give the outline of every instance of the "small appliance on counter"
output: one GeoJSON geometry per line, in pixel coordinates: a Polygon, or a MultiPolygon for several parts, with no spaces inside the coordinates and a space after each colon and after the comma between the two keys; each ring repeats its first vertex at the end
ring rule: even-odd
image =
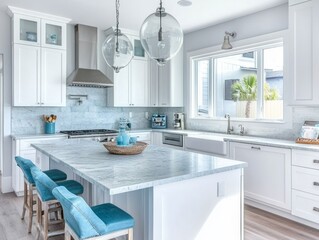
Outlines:
{"type": "Polygon", "coordinates": [[[152,116],[151,122],[152,120],[151,127],[154,129],[160,129],[167,128],[167,117],[166,115],[154,114],[152,116]]]}
{"type": "Polygon", "coordinates": [[[184,127],[184,113],[174,113],[173,124],[174,128],[177,129],[182,129],[183,131],[184,127]]]}

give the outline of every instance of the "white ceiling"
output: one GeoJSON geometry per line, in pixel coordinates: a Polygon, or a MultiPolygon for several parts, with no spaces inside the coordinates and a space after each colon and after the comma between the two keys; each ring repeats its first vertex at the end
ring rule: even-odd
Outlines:
{"type": "MultiPolygon", "coordinates": [[[[188,32],[249,14],[286,3],[289,0],[192,0],[192,6],[186,7],[182,7],[177,4],[178,0],[163,0],[163,5],[167,12],[175,16],[180,23],[184,31],[188,32]]],[[[71,18],[73,23],[79,23],[94,26],[105,29],[115,24],[115,0],[0,0],[0,10],[6,10],[8,5],[51,14],[69,18],[71,18]]],[[[136,30],[139,29],[144,19],[150,14],[155,11],[159,4],[159,0],[120,0],[120,27],[136,30]]]]}

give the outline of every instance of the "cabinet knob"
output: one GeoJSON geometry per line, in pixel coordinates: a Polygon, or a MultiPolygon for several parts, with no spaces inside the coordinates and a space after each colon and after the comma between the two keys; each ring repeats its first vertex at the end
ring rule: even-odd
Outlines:
{"type": "Polygon", "coordinates": [[[315,159],[314,158],[313,163],[319,164],[319,160],[315,159]]]}
{"type": "Polygon", "coordinates": [[[315,186],[319,186],[319,182],[313,182],[314,187],[315,186]]]}
{"type": "Polygon", "coordinates": [[[319,208],[317,207],[313,207],[313,211],[319,212],[319,208]]]}

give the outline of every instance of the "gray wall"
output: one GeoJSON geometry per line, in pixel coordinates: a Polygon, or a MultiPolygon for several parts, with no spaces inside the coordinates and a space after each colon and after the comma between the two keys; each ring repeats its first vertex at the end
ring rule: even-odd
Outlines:
{"type": "MultiPolygon", "coordinates": [[[[187,52],[214,46],[221,45],[222,43],[225,31],[237,31],[237,36],[235,40],[241,40],[288,29],[288,5],[286,4],[243,17],[197,31],[186,34],[184,40],[184,66],[187,66],[187,52]]],[[[250,126],[249,123],[242,123],[249,126],[248,130],[248,134],[252,135],[270,137],[293,140],[298,136],[301,126],[305,120],[319,120],[319,108],[295,107],[292,110],[292,120],[291,127],[282,128],[280,125],[267,127],[263,123],[250,126]]],[[[217,121],[197,121],[187,119],[186,126],[188,129],[221,132],[225,132],[227,124],[225,120],[217,121]]],[[[184,68],[184,76],[187,76],[187,70],[189,69],[184,68]]],[[[187,91],[187,83],[184,86],[184,91],[187,91]]],[[[239,123],[233,122],[236,129],[239,123]]],[[[184,102],[187,104],[188,99],[184,97],[184,102]]],[[[187,78],[184,83],[188,82],[187,78]]],[[[285,81],[289,81],[289,79],[285,79],[285,81]]],[[[188,96],[188,94],[184,94],[184,96],[188,96]]]]}
{"type": "Polygon", "coordinates": [[[0,53],[4,53],[4,81],[3,85],[4,89],[4,115],[2,116],[4,127],[4,134],[3,157],[2,155],[3,163],[3,170],[2,175],[6,177],[11,175],[11,136],[10,138],[11,130],[11,65],[12,67],[11,60],[12,60],[11,55],[11,37],[10,18],[7,14],[5,9],[0,9],[0,28],[2,33],[0,39],[0,53]]]}

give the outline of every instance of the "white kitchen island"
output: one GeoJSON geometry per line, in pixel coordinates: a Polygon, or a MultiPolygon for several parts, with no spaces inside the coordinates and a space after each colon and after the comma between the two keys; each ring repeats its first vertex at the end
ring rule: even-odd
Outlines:
{"type": "Polygon", "coordinates": [[[54,143],[32,145],[37,151],[37,157],[44,161],[49,161],[51,168],[59,168],[68,172],[68,177],[81,181],[85,187],[84,197],[88,203],[93,205],[105,202],[112,202],[128,212],[133,216],[136,222],[134,229],[134,240],[243,240],[243,169],[247,163],[163,147],[149,146],[139,155],[113,155],[108,153],[101,143],[80,139],[75,140],[65,140],[54,143]]]}

